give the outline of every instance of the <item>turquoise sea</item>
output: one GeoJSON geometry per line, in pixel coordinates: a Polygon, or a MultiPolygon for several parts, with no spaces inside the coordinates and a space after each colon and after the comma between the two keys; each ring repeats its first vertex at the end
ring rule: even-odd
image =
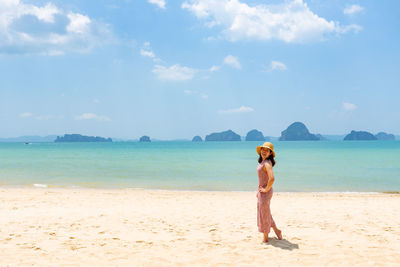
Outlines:
{"type": "MultiPolygon", "coordinates": [[[[262,142],[170,142],[133,143],[33,143],[28,145],[21,143],[0,143],[0,186],[73,187],[114,188],[139,188],[193,190],[255,191],[258,184],[256,169],[258,156],[255,148],[262,142]]],[[[363,192],[400,191],[400,141],[351,141],[281,142],[276,141],[275,146],[277,164],[274,168],[276,179],[274,186],[274,191],[326,191],[330,192],[347,191],[363,192]]]]}

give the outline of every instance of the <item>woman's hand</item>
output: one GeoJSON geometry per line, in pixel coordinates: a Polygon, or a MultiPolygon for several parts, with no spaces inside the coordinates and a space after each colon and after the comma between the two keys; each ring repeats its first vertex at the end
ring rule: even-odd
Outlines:
{"type": "Polygon", "coordinates": [[[266,188],[259,188],[259,192],[262,193],[267,193],[268,191],[267,192],[266,188]]]}

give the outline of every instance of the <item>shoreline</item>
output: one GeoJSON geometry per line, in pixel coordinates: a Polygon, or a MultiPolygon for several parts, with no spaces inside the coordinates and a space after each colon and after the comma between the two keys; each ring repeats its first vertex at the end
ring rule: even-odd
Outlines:
{"type": "MultiPolygon", "coordinates": [[[[0,184],[0,189],[54,189],[77,190],[109,190],[113,191],[122,190],[133,190],[156,191],[184,192],[230,192],[247,193],[256,192],[256,189],[251,191],[241,190],[217,190],[219,189],[211,190],[189,189],[179,189],[173,188],[169,189],[163,188],[153,188],[131,187],[109,187],[71,186],[59,186],[43,184],[14,185],[8,185],[0,184]]],[[[279,193],[295,193],[330,194],[400,194],[400,191],[343,191],[278,191],[274,190],[274,194],[279,193]]]]}

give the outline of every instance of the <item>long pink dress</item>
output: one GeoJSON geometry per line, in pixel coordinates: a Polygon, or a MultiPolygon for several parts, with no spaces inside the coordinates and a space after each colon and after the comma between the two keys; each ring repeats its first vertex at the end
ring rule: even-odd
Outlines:
{"type": "MultiPolygon", "coordinates": [[[[275,223],[272,217],[270,207],[270,202],[273,194],[273,190],[271,186],[271,189],[266,193],[258,192],[257,197],[258,201],[257,202],[257,223],[259,232],[266,233],[270,233],[270,228],[275,226],[275,223]]],[[[270,160],[265,160],[261,162],[257,168],[257,171],[259,179],[259,184],[258,188],[267,186],[269,178],[267,173],[265,169],[265,164],[270,160]]]]}

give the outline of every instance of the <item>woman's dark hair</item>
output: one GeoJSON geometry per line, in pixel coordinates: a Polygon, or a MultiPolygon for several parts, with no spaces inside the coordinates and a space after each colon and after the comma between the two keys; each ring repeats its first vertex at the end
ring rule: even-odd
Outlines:
{"type": "MultiPolygon", "coordinates": [[[[267,159],[271,161],[273,167],[276,163],[275,160],[273,156],[272,151],[267,159]]],[[[263,160],[261,154],[260,155],[258,161],[258,163],[261,163],[263,160]]]]}

